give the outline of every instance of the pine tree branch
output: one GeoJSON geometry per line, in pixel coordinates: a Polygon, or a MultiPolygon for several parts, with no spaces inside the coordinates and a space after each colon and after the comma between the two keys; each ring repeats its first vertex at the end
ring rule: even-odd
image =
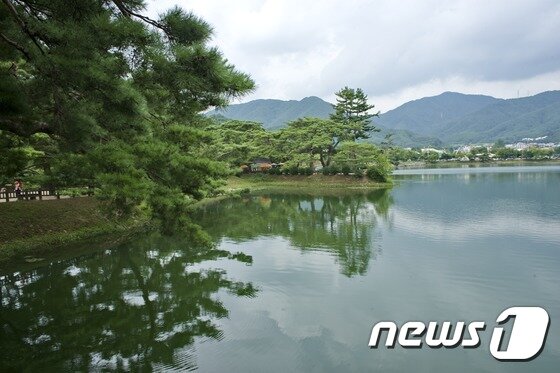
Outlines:
{"type": "Polygon", "coordinates": [[[19,136],[26,137],[36,133],[43,133],[52,134],[54,133],[53,129],[47,122],[39,121],[24,122],[7,118],[0,117],[0,129],[10,132],[19,136]]]}
{"type": "Polygon", "coordinates": [[[123,15],[129,18],[134,17],[139,19],[161,30],[171,39],[173,38],[167,26],[161,23],[143,15],[135,12],[127,8],[121,0],[111,0],[120,11],[123,15]]]}
{"type": "Polygon", "coordinates": [[[18,24],[23,32],[26,33],[44,56],[45,53],[39,42],[36,37],[36,33],[32,32],[29,28],[26,21],[21,18],[17,10],[14,6],[10,0],[1,0],[6,6],[12,15],[14,19],[18,24]]]}
{"type": "Polygon", "coordinates": [[[27,61],[30,61],[31,59],[29,52],[22,46],[20,45],[16,42],[10,39],[5,35],[2,33],[0,33],[0,38],[1,38],[7,43],[21,52],[25,57],[27,61]]]}
{"type": "Polygon", "coordinates": [[[39,7],[31,1],[21,0],[14,0],[23,7],[27,14],[42,22],[44,22],[46,18],[50,16],[49,12],[47,10],[43,10],[39,9],[39,7]]]}

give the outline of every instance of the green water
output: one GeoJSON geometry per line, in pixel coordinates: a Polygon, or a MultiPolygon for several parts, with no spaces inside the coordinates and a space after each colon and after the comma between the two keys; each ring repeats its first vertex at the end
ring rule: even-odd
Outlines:
{"type": "Polygon", "coordinates": [[[0,370],[58,371],[97,370],[199,370],[205,372],[248,372],[481,371],[557,371],[560,361],[560,166],[541,167],[425,170],[401,171],[394,189],[360,192],[266,194],[227,201],[203,209],[197,218],[216,244],[213,248],[187,235],[174,237],[141,236],[128,243],[69,260],[54,261],[37,268],[3,275],[0,279],[0,370]],[[482,345],[476,349],[440,349],[368,348],[371,326],[379,320],[410,321],[487,321],[487,329],[481,335],[482,345]],[[543,354],[531,362],[499,362],[490,355],[488,346],[497,315],[507,307],[526,305],[542,306],[549,312],[551,324],[543,354]]]}

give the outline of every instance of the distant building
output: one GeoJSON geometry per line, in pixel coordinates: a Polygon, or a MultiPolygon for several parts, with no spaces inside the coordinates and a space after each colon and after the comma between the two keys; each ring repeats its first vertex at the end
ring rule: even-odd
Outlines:
{"type": "Polygon", "coordinates": [[[250,166],[251,171],[254,172],[262,172],[272,168],[273,165],[270,159],[266,158],[255,158],[252,162],[250,166]]]}
{"type": "Polygon", "coordinates": [[[433,148],[422,148],[421,151],[423,153],[427,153],[434,152],[440,154],[440,155],[444,153],[444,151],[442,150],[437,149],[433,148]]]}
{"type": "Polygon", "coordinates": [[[530,147],[530,145],[529,143],[521,142],[517,142],[519,143],[511,144],[506,144],[505,147],[517,150],[524,150],[530,147]]]}
{"type": "Polygon", "coordinates": [[[468,145],[464,145],[462,146],[461,146],[454,151],[457,153],[469,153],[471,151],[472,147],[473,146],[468,145]]]}

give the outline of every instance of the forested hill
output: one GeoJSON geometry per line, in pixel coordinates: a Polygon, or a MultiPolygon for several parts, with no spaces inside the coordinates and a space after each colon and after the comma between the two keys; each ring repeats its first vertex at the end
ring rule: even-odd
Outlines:
{"type": "Polygon", "coordinates": [[[437,96],[431,97],[426,97],[408,102],[396,108],[385,113],[378,119],[378,123],[392,129],[401,129],[411,131],[425,135],[429,135],[436,134],[442,125],[450,121],[458,119],[475,112],[489,105],[502,101],[493,97],[481,95],[469,95],[452,92],[446,92],[437,96]]]}
{"type": "Polygon", "coordinates": [[[556,142],[560,141],[560,91],[549,91],[532,96],[514,99],[497,99],[489,96],[469,95],[447,92],[437,96],[424,98],[406,103],[395,109],[384,114],[378,119],[378,123],[390,129],[403,129],[427,136],[436,136],[446,144],[491,142],[501,139],[508,142],[520,140],[525,137],[535,137],[548,136],[547,140],[556,142]]]}
{"type": "MultiPolygon", "coordinates": [[[[481,95],[472,95],[450,92],[446,92],[434,97],[427,97],[408,102],[373,119],[376,126],[383,131],[372,135],[373,142],[380,142],[388,132],[394,133],[394,143],[401,146],[420,146],[450,144],[492,142],[500,139],[508,142],[520,140],[525,137],[535,137],[548,136],[547,140],[560,142],[560,91],[549,91],[532,96],[515,99],[502,99],[481,95]]],[[[232,105],[223,110],[209,112],[210,115],[222,115],[227,118],[260,122],[268,129],[280,128],[290,121],[304,116],[326,118],[332,111],[332,105],[316,97],[307,97],[300,101],[262,100],[251,101],[243,104],[232,105]]]]}
{"type": "Polygon", "coordinates": [[[526,137],[536,138],[534,137],[548,136],[546,141],[560,142],[560,91],[550,91],[528,97],[516,99],[500,100],[477,111],[443,124],[435,129],[442,140],[448,143],[485,142],[501,139],[507,142],[517,141],[526,137]]]}
{"type": "Polygon", "coordinates": [[[253,121],[262,123],[265,128],[270,129],[277,129],[284,126],[287,122],[304,117],[312,117],[327,118],[333,109],[331,104],[317,97],[307,97],[299,101],[294,100],[286,101],[271,99],[263,99],[251,101],[246,103],[231,105],[224,109],[211,111],[207,115],[221,115],[227,118],[232,119],[253,121]]]}

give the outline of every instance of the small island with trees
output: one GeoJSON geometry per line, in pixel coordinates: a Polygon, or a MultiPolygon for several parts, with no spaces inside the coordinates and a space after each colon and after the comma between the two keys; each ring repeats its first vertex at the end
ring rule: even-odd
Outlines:
{"type": "Polygon", "coordinates": [[[359,179],[365,177],[375,182],[388,183],[392,168],[386,153],[383,149],[373,144],[359,141],[369,138],[369,133],[376,131],[370,119],[378,114],[369,113],[375,107],[368,104],[367,97],[362,90],[345,87],[336,93],[337,102],[334,106],[334,113],[327,119],[308,117],[300,118],[288,123],[286,127],[276,131],[268,131],[260,123],[236,120],[224,120],[214,117],[215,124],[209,127],[209,132],[215,137],[209,148],[210,153],[216,155],[219,160],[226,162],[238,176],[244,173],[257,172],[273,175],[308,175],[319,174],[330,176],[341,174],[346,176],[351,175],[359,179]]]}

